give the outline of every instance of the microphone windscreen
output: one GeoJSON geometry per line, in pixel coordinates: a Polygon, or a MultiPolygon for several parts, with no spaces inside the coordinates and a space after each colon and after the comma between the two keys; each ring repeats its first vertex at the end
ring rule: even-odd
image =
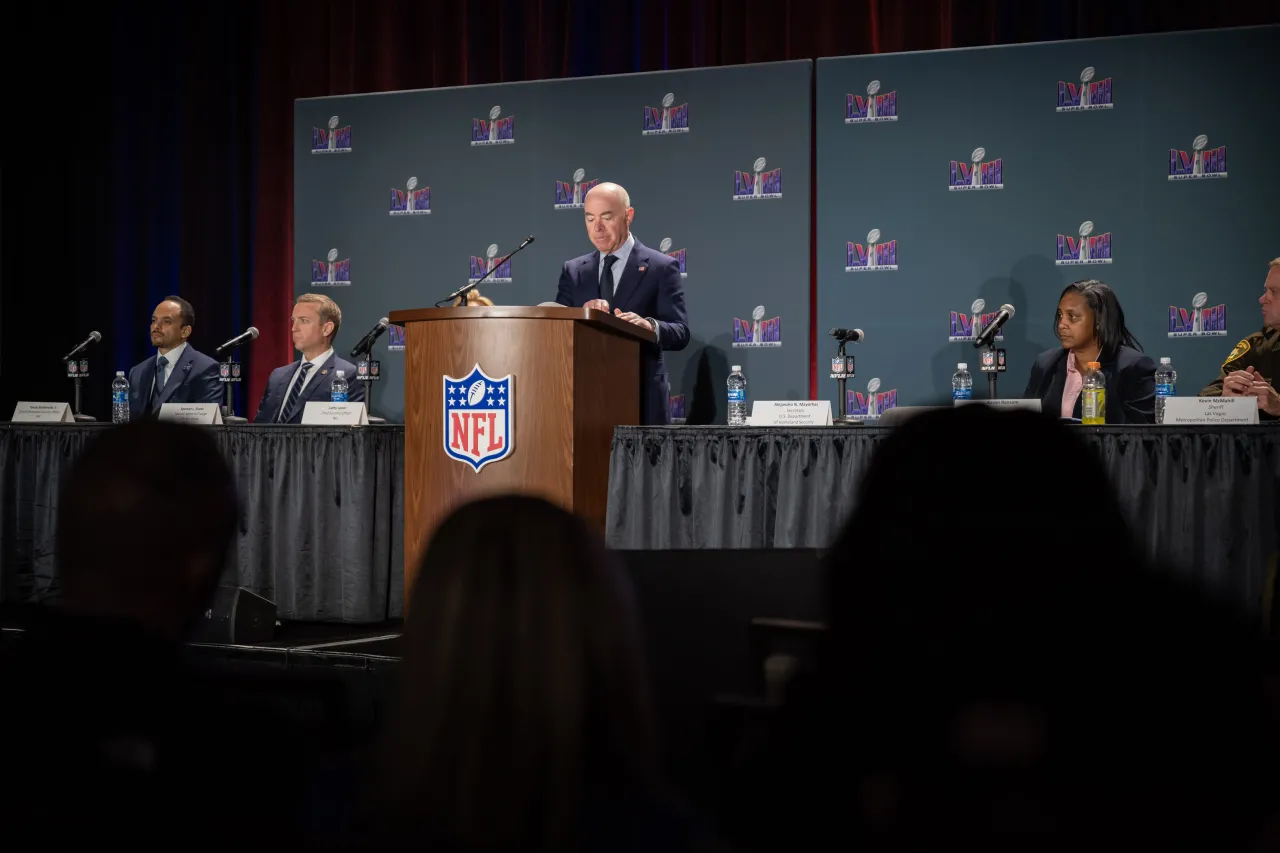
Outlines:
{"type": "Polygon", "coordinates": [[[385,328],[389,326],[389,321],[387,317],[382,317],[378,322],[378,327],[385,328]]]}
{"type": "Polygon", "coordinates": [[[90,336],[95,343],[101,341],[101,335],[97,330],[92,331],[90,336]]]}
{"type": "Polygon", "coordinates": [[[1015,308],[1010,304],[1006,303],[1001,306],[1001,310],[1006,311],[1010,317],[1013,317],[1015,313],[1015,308]]]}
{"type": "Polygon", "coordinates": [[[250,336],[251,340],[255,340],[259,335],[259,331],[256,327],[250,326],[247,330],[250,336]]]}

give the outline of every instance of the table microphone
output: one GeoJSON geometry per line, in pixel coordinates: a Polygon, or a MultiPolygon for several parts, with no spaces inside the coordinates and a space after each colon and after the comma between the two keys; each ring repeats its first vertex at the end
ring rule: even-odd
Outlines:
{"type": "Polygon", "coordinates": [[[215,352],[220,353],[225,350],[234,348],[243,343],[254,340],[259,336],[259,330],[255,327],[251,326],[243,333],[229,340],[217,348],[215,352]]]}
{"type": "Polygon", "coordinates": [[[91,332],[89,336],[61,360],[66,361],[78,354],[90,345],[101,341],[101,334],[96,330],[91,332]]]}
{"type": "Polygon", "coordinates": [[[515,249],[506,256],[498,261],[475,282],[471,282],[455,291],[443,300],[436,303],[437,307],[443,306],[456,298],[477,288],[479,284],[489,277],[492,273],[499,269],[514,256],[535,240],[534,236],[530,235],[515,249]]]}
{"type": "Polygon", "coordinates": [[[865,337],[863,330],[859,329],[853,329],[833,328],[829,330],[829,335],[842,342],[846,342],[858,343],[863,341],[865,337]]]}
{"type": "Polygon", "coordinates": [[[975,349],[990,345],[998,332],[1005,323],[1015,315],[1015,307],[1007,303],[1002,305],[996,316],[982,331],[978,338],[974,342],[975,349]]]}
{"type": "Polygon", "coordinates": [[[383,317],[378,322],[373,329],[369,331],[351,352],[351,357],[356,358],[370,351],[373,345],[379,337],[383,334],[390,324],[387,317],[383,317]]]}

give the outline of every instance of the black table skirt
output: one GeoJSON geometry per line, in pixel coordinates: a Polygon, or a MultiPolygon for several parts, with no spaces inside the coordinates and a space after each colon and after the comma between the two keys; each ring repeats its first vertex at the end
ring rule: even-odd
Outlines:
{"type": "MultiPolygon", "coordinates": [[[[373,426],[359,429],[245,425],[212,428],[235,474],[243,502],[242,524],[225,583],[235,583],[274,601],[281,619],[362,623],[398,617],[403,613],[403,481],[404,431],[402,426],[373,426]]],[[[54,537],[59,488],[69,466],[86,443],[106,425],[8,425],[0,426],[0,602],[38,602],[56,599],[60,588],[54,562],[54,537]]],[[[141,559],[156,559],[150,547],[154,535],[132,531],[122,543],[141,559]]],[[[176,462],[173,525],[181,522],[180,463],[176,462]]]]}
{"type": "MultiPolygon", "coordinates": [[[[613,436],[607,516],[607,543],[617,549],[762,548],[822,548],[828,546],[853,508],[861,473],[889,429],[876,427],[778,429],[709,427],[620,427],[613,436]]],[[[1280,541],[1280,427],[1187,428],[1183,427],[1077,427],[1083,438],[1101,454],[1136,536],[1152,557],[1195,574],[1240,603],[1256,608],[1280,541]]],[[[976,504],[957,489],[958,517],[980,542],[984,532],[976,517],[976,504]]]]}

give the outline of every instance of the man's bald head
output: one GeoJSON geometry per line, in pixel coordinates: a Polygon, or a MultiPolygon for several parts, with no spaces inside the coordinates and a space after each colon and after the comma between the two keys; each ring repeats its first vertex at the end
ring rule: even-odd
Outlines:
{"type": "Polygon", "coordinates": [[[630,198],[625,188],[615,183],[603,182],[590,189],[584,199],[584,216],[589,238],[596,248],[606,254],[612,253],[627,240],[634,211],[630,205],[630,198]]]}

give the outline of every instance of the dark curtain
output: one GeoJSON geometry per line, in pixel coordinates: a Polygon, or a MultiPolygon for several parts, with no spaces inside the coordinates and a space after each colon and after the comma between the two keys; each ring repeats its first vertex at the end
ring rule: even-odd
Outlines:
{"type": "MultiPolygon", "coordinates": [[[[110,374],[140,361],[149,351],[145,325],[156,302],[173,291],[190,299],[198,312],[192,344],[207,352],[253,323],[262,331],[258,342],[240,352],[249,378],[238,399],[238,413],[253,415],[270,369],[293,359],[286,329],[292,294],[292,101],[301,97],[733,64],[813,57],[971,46],[1279,22],[1278,4],[1132,0],[1025,2],[998,0],[621,0],[605,3],[582,0],[208,0],[153,4],[120,0],[107,4],[24,3],[6,14],[7,143],[3,180],[3,313],[0,317],[0,418],[8,415],[17,399],[71,399],[59,358],[95,328],[105,339],[94,351],[84,409],[102,419],[108,415],[110,374]]],[[[811,390],[816,391],[816,350],[811,350],[811,390]]]]}

